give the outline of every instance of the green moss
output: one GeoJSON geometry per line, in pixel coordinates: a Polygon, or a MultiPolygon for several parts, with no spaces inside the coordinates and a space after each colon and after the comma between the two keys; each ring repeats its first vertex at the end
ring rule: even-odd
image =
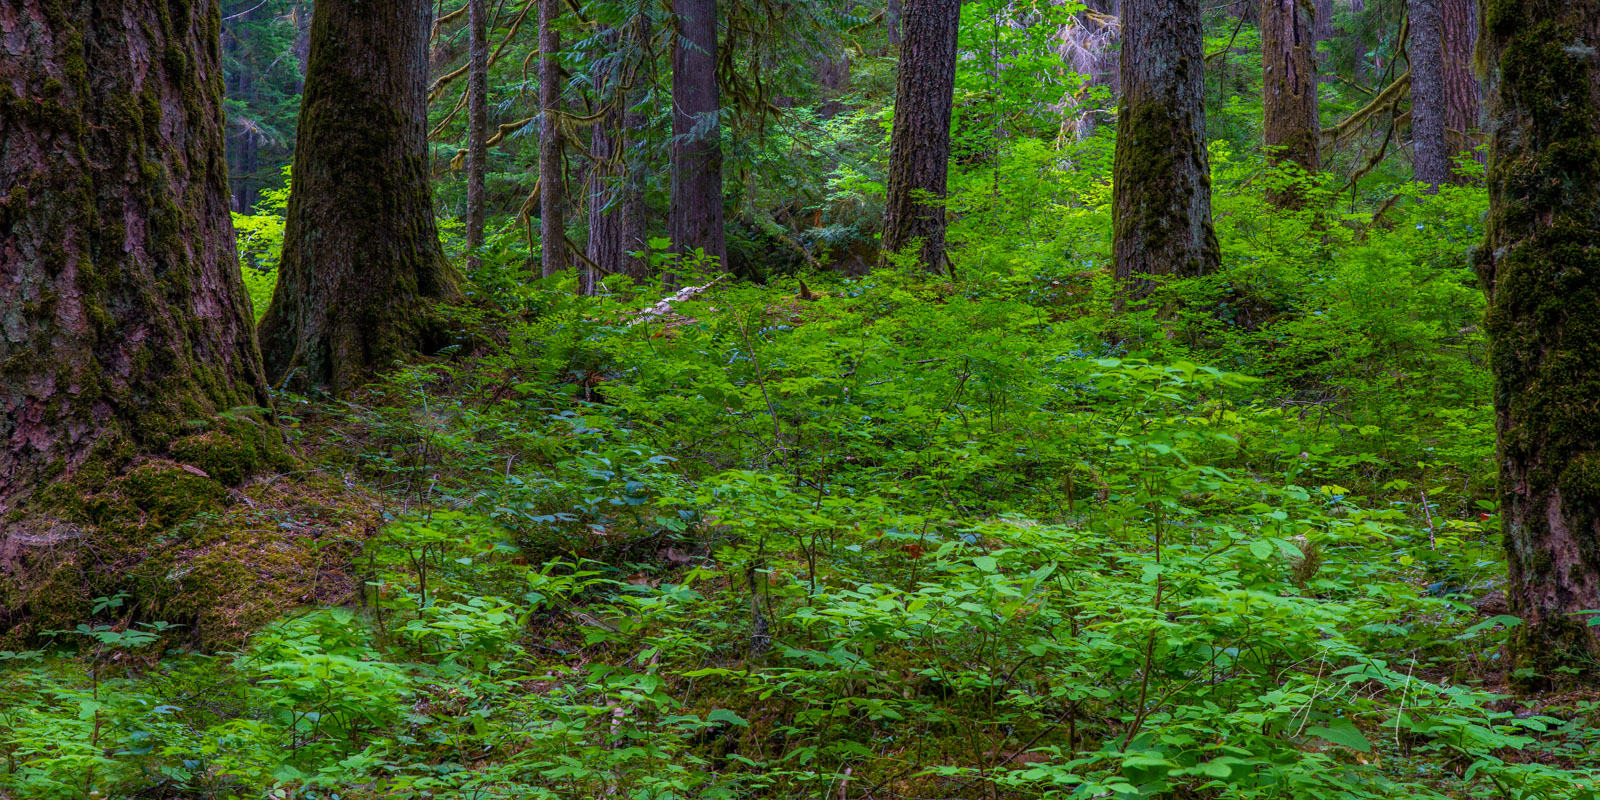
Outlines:
{"type": "Polygon", "coordinates": [[[251,476],[270,469],[281,470],[293,469],[294,463],[271,427],[249,420],[229,419],[222,422],[218,429],[182,438],[174,442],[171,449],[174,458],[183,463],[195,466],[226,485],[238,486],[251,476]]]}
{"type": "Polygon", "coordinates": [[[1488,180],[1492,211],[1477,267],[1491,298],[1486,323],[1495,375],[1506,543],[1512,578],[1512,612],[1529,620],[1514,639],[1519,663],[1549,678],[1563,665],[1592,670],[1600,641],[1573,613],[1593,603],[1593,577],[1600,567],[1600,419],[1593,406],[1600,393],[1600,253],[1593,245],[1600,233],[1600,114],[1592,88],[1600,79],[1600,69],[1573,44],[1583,42],[1581,21],[1563,18],[1548,4],[1523,0],[1493,0],[1486,5],[1486,45],[1498,74],[1500,102],[1488,180]]]}

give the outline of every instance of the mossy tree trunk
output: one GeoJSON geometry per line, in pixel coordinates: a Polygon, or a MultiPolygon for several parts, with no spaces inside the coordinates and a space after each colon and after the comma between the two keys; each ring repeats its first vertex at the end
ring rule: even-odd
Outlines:
{"type": "Polygon", "coordinates": [[[716,260],[721,269],[728,269],[724,222],[720,106],[716,69],[718,40],[716,0],[673,0],[677,27],[672,56],[672,149],[671,206],[669,212],[669,234],[674,254],[686,255],[698,249],[716,260]]]}
{"type": "Polygon", "coordinates": [[[483,244],[486,219],[486,181],[488,154],[488,60],[489,56],[487,0],[468,0],[469,40],[467,199],[466,241],[469,266],[476,267],[481,263],[478,251],[483,244]]]}
{"type": "Polygon", "coordinates": [[[189,420],[204,419],[238,406],[267,406],[268,394],[235,252],[224,141],[218,5],[215,1],[186,4],[131,0],[113,4],[13,0],[0,10],[0,261],[0,513],[16,508],[37,488],[69,479],[92,465],[102,481],[136,455],[164,453],[189,420]]]}
{"type": "Polygon", "coordinates": [[[1413,180],[1435,188],[1448,180],[1450,169],[1450,152],[1446,135],[1446,99],[1440,0],[1408,0],[1409,29],[1407,51],[1410,62],[1413,180]]]}
{"type": "MultiPolygon", "coordinates": [[[[1302,0],[1261,0],[1260,25],[1263,53],[1263,143],[1273,164],[1292,163],[1308,173],[1320,170],[1318,143],[1319,133],[1313,7],[1302,0]]],[[[1269,192],[1269,199],[1279,206],[1292,207],[1302,204],[1301,193],[1292,189],[1269,192]]]]}
{"type": "Polygon", "coordinates": [[[902,5],[902,37],[897,75],[897,89],[891,133],[884,228],[881,245],[884,254],[897,253],[917,245],[923,267],[931,272],[945,271],[946,192],[951,143],[951,122],[960,20],[960,0],[905,0],[902,5]]]}
{"type": "Polygon", "coordinates": [[[1512,614],[1524,620],[1512,638],[1516,663],[1551,678],[1564,666],[1592,671],[1600,653],[1600,627],[1587,627],[1582,611],[1600,608],[1600,415],[1594,407],[1600,399],[1600,54],[1600,5],[1590,0],[1486,0],[1482,34],[1490,81],[1489,218],[1476,265],[1488,296],[1487,326],[1494,377],[1503,536],[1509,563],[1508,598],[1512,614]]]}
{"type": "Polygon", "coordinates": [[[1473,63],[1475,55],[1478,31],[1477,0],[1441,0],[1441,29],[1445,107],[1445,124],[1452,183],[1465,184],[1470,180],[1456,165],[1456,156],[1477,147],[1482,113],[1482,88],[1473,63]]]}
{"type": "Polygon", "coordinates": [[[560,13],[560,0],[539,0],[539,50],[540,143],[539,160],[541,254],[541,276],[550,277],[565,271],[571,266],[565,239],[566,223],[566,202],[563,135],[560,122],[561,83],[559,54],[560,48],[559,32],[554,27],[560,13]]]}
{"type": "Polygon", "coordinates": [[[300,113],[283,254],[274,298],[259,328],[269,379],[303,389],[317,387],[343,397],[359,387],[377,370],[423,347],[438,325],[428,308],[432,301],[456,296],[456,279],[443,255],[436,230],[426,145],[426,42],[431,10],[427,0],[317,0],[311,30],[310,59],[300,113]]]}
{"type": "Polygon", "coordinates": [[[1160,276],[1199,276],[1215,271],[1221,258],[1212,222],[1210,177],[1205,131],[1201,6],[1199,0],[1153,0],[1125,5],[1120,81],[1123,89],[1118,115],[1118,131],[1113,171],[1114,196],[1113,213],[1115,273],[1123,300],[1141,298],[1150,293],[1160,276]]]}

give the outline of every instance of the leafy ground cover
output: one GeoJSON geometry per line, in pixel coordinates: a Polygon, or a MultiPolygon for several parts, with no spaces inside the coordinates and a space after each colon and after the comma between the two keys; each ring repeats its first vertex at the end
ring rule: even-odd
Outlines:
{"type": "MultiPolygon", "coordinates": [[[[1230,266],[1220,278],[1175,285],[1147,311],[1112,314],[1094,184],[1028,187],[1030,202],[1072,210],[1051,238],[1001,219],[1010,207],[973,192],[953,233],[969,254],[954,282],[891,269],[855,279],[821,273],[754,284],[721,281],[664,314],[646,313],[660,295],[611,284],[604,298],[571,298],[569,286],[524,283],[517,258],[491,259],[456,318],[460,343],[344,404],[284,395],[277,409],[301,465],[245,482],[224,514],[244,530],[290,530],[298,544],[286,570],[332,578],[298,599],[273,595],[263,628],[217,632],[196,615],[122,594],[97,601],[91,622],[0,656],[0,792],[16,797],[1249,798],[1584,798],[1597,796],[1593,693],[1517,694],[1518,665],[1508,664],[1492,479],[1492,428],[1475,282],[1456,256],[1476,239],[1481,191],[1410,196],[1381,219],[1341,212],[1331,192],[1299,214],[1266,214],[1247,191],[1221,192],[1217,215],[1230,266]]],[[[1219,154],[1219,187],[1260,181],[1260,169],[1219,154]]],[[[251,567],[278,551],[259,536],[236,557],[251,567]]],[[[1018,169],[1046,157],[1024,150],[1018,169]]]]}

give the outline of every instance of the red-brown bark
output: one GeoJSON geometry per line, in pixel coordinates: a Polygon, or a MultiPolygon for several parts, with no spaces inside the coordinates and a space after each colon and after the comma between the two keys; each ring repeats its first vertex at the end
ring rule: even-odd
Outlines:
{"type": "Polygon", "coordinates": [[[945,268],[945,200],[951,137],[950,132],[960,16],[960,0],[904,0],[902,11],[903,35],[898,69],[895,111],[891,134],[884,229],[881,246],[884,253],[897,253],[916,244],[924,269],[941,273],[945,268]]]}
{"type": "Polygon", "coordinates": [[[66,479],[91,460],[124,462],[134,454],[161,453],[187,422],[239,406],[265,406],[269,402],[234,247],[224,143],[218,5],[196,2],[186,17],[164,2],[76,3],[17,0],[0,5],[0,249],[0,513],[46,482],[66,479]]]}

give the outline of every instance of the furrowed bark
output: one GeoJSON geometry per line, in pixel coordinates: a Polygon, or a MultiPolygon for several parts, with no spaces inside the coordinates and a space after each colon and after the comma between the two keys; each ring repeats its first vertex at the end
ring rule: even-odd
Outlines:
{"type": "Polygon", "coordinates": [[[1446,110],[1445,83],[1439,0],[1408,0],[1409,26],[1409,40],[1407,50],[1411,66],[1411,114],[1413,149],[1413,180],[1436,187],[1448,180],[1450,151],[1446,139],[1446,110]]]}
{"type": "Polygon", "coordinates": [[[1202,26],[1200,0],[1154,0],[1125,4],[1121,74],[1123,92],[1119,109],[1113,183],[1114,268],[1122,301],[1146,297],[1162,276],[1199,276],[1215,271],[1221,258],[1212,222],[1209,164],[1205,138],[1202,26]]]}
{"type": "Polygon", "coordinates": [[[903,36],[898,69],[895,110],[891,134],[884,229],[881,245],[884,254],[896,253],[917,245],[923,267],[932,272],[945,272],[946,185],[951,142],[950,133],[960,16],[960,0],[906,0],[902,5],[903,36]]]}
{"type": "Polygon", "coordinates": [[[1532,669],[1546,681],[1559,678],[1563,667],[1592,673],[1600,648],[1600,627],[1588,627],[1582,611],[1600,608],[1600,414],[1593,409],[1600,392],[1600,54],[1600,5],[1588,0],[1489,0],[1484,4],[1483,36],[1490,83],[1489,213],[1486,236],[1475,263],[1489,299],[1486,324],[1493,370],[1503,533],[1509,568],[1508,599],[1511,613],[1524,621],[1512,633],[1513,666],[1532,669]]]}
{"type": "Polygon", "coordinates": [[[476,268],[482,263],[478,252],[484,241],[486,214],[486,179],[488,155],[489,120],[488,115],[488,21],[487,0],[468,0],[469,30],[469,83],[467,178],[467,220],[466,241],[469,267],[476,268]]]}
{"type": "Polygon", "coordinates": [[[0,514],[19,507],[37,489],[64,482],[92,466],[102,482],[138,456],[163,453],[189,420],[206,419],[238,406],[264,407],[270,403],[234,248],[223,126],[219,11],[215,2],[194,3],[184,15],[165,2],[77,3],[19,0],[0,5],[0,318],[0,514]]]}
{"type": "Polygon", "coordinates": [[[565,241],[566,197],[563,136],[559,121],[561,92],[560,88],[559,33],[553,28],[560,11],[560,0],[538,0],[540,56],[539,83],[541,125],[539,165],[541,250],[541,276],[551,277],[568,269],[571,262],[565,241]]]}
{"type": "Polygon", "coordinates": [[[301,389],[324,389],[338,396],[348,395],[383,368],[430,343],[437,327],[429,303],[457,296],[456,277],[444,259],[436,228],[425,137],[426,43],[430,9],[427,0],[317,0],[312,24],[310,60],[300,114],[283,255],[275,296],[259,328],[269,379],[301,389]]]}
{"type": "MultiPolygon", "coordinates": [[[[1311,12],[1300,0],[1261,0],[1261,31],[1263,54],[1263,143],[1273,164],[1291,163],[1310,173],[1320,170],[1318,143],[1319,121],[1317,105],[1315,50],[1311,12]]],[[[1293,189],[1268,193],[1273,203],[1283,207],[1296,207],[1302,202],[1301,194],[1293,189]]]]}
{"type": "Polygon", "coordinates": [[[673,5],[678,27],[672,55],[673,127],[671,201],[668,227],[674,253],[684,257],[698,249],[715,260],[720,269],[728,269],[724,222],[720,109],[716,71],[717,49],[717,0],[675,0],[673,5]]]}

